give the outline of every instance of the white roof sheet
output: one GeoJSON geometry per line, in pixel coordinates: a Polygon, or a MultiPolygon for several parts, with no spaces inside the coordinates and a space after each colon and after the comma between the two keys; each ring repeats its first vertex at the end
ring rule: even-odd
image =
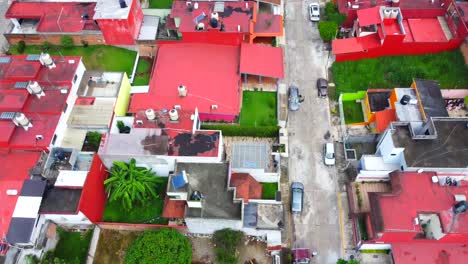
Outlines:
{"type": "Polygon", "coordinates": [[[61,170],[56,180],[55,185],[57,187],[83,187],[88,174],[88,171],[75,171],[61,170]]]}
{"type": "Polygon", "coordinates": [[[12,217],[21,218],[36,218],[41,204],[42,198],[42,197],[20,196],[17,201],[16,204],[12,217]]]}
{"type": "Polygon", "coordinates": [[[138,38],[138,40],[155,40],[157,34],[160,17],[156,16],[146,15],[144,15],[143,21],[138,38]]]}

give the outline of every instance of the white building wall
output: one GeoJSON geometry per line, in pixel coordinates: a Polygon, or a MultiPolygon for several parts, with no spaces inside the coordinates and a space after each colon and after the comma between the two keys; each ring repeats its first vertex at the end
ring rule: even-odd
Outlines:
{"type": "Polygon", "coordinates": [[[81,225],[79,226],[87,225],[91,225],[92,223],[82,212],[78,212],[80,213],[74,215],[70,214],[44,214],[42,215],[47,219],[52,221],[60,225],[68,226],[81,225]]]}
{"type": "Polygon", "coordinates": [[[235,230],[239,230],[243,231],[243,224],[241,220],[219,219],[192,218],[187,218],[186,216],[185,220],[188,229],[190,233],[203,234],[213,234],[215,231],[226,228],[230,228],[235,230]]]}
{"type": "MultiPolygon", "coordinates": [[[[66,127],[67,129],[67,122],[77,98],[77,91],[79,87],[81,80],[86,69],[84,65],[81,60],[76,62],[76,59],[74,63],[79,63],[75,74],[77,78],[73,83],[72,79],[72,86],[66,101],[67,107],[66,111],[62,114],[56,127],[54,135],[56,135],[56,139],[53,145],[51,141],[51,147],[56,146],[61,146],[64,138],[66,127]]],[[[45,96],[47,96],[47,92],[46,94],[45,96]]]]}
{"type": "Polygon", "coordinates": [[[401,159],[400,155],[403,155],[404,148],[398,148],[394,146],[394,143],[391,134],[391,130],[387,130],[381,140],[378,146],[377,153],[381,155],[385,163],[400,163],[400,159],[401,159]]]}
{"type": "Polygon", "coordinates": [[[391,244],[387,244],[373,243],[363,243],[359,248],[359,250],[387,250],[391,249],[391,244]]]}

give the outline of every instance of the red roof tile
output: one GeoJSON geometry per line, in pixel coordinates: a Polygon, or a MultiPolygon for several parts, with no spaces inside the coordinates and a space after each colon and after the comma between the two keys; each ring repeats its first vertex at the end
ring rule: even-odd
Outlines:
{"type": "Polygon", "coordinates": [[[415,242],[411,243],[392,243],[392,252],[395,263],[414,264],[426,264],[430,263],[437,264],[462,264],[466,263],[468,256],[467,244],[439,243],[420,243],[415,242]]]}
{"type": "Polygon", "coordinates": [[[184,201],[170,200],[167,195],[164,202],[163,214],[162,212],[162,217],[167,218],[183,218],[185,213],[185,208],[186,202],[184,201]]]}
{"type": "Polygon", "coordinates": [[[396,121],[396,117],[395,110],[393,109],[384,109],[386,110],[379,111],[375,113],[376,127],[377,132],[381,133],[385,131],[388,126],[391,122],[396,121]]]}
{"type": "Polygon", "coordinates": [[[333,40],[332,45],[332,50],[334,54],[342,54],[360,52],[376,48],[381,46],[381,44],[379,35],[376,33],[360,37],[343,39],[337,39],[333,40]]]}
{"type": "Polygon", "coordinates": [[[248,203],[249,199],[262,199],[262,185],[255,180],[250,174],[246,173],[232,173],[230,180],[230,186],[236,188],[236,198],[244,199],[244,203],[248,203]]]}
{"type": "Polygon", "coordinates": [[[24,180],[29,178],[29,172],[35,165],[41,154],[40,152],[6,151],[2,151],[0,154],[0,161],[2,173],[0,175],[0,199],[1,203],[0,210],[0,241],[6,237],[14,209],[24,180]],[[18,190],[18,195],[6,195],[6,191],[11,189],[18,190]]]}
{"type": "Polygon", "coordinates": [[[359,26],[362,27],[370,25],[379,24],[381,23],[381,19],[380,12],[379,13],[380,7],[378,6],[377,6],[365,9],[361,9],[357,11],[357,16],[359,20],[359,26]]]}
{"type": "MultiPolygon", "coordinates": [[[[468,186],[464,185],[455,187],[445,186],[441,186],[437,183],[432,183],[431,177],[437,174],[433,172],[424,172],[420,173],[414,172],[404,172],[393,175],[392,182],[398,181],[395,177],[399,177],[399,185],[401,191],[398,191],[394,194],[383,194],[378,196],[378,200],[383,222],[383,231],[402,230],[421,232],[421,226],[415,226],[413,221],[419,212],[431,212],[438,213],[442,225],[442,229],[445,233],[462,234],[468,234],[468,213],[454,215],[452,208],[455,204],[454,199],[454,194],[462,194],[468,197],[468,186]]],[[[459,237],[463,240],[463,235],[459,237]]]]}
{"type": "Polygon", "coordinates": [[[240,68],[240,72],[255,75],[277,78],[283,78],[284,76],[283,52],[281,48],[272,47],[263,45],[242,43],[241,48],[240,68]]]}
{"type": "Polygon", "coordinates": [[[157,110],[170,109],[179,104],[184,111],[194,111],[197,107],[200,113],[208,113],[238,115],[240,111],[240,101],[241,93],[239,87],[240,80],[239,67],[239,47],[231,46],[204,44],[180,44],[160,45],[152,77],[150,81],[150,91],[145,94],[133,94],[128,111],[133,112],[150,108],[157,110]],[[179,97],[177,87],[180,85],[186,85],[188,93],[186,97],[179,97]],[[212,109],[211,105],[217,105],[218,109],[212,109]]]}
{"type": "Polygon", "coordinates": [[[14,1],[10,6],[5,14],[5,18],[30,19],[40,19],[37,28],[37,32],[80,32],[86,27],[87,30],[99,30],[99,28],[92,19],[94,15],[94,9],[97,3],[57,2],[26,2],[14,1]],[[87,14],[91,19],[86,20],[82,19],[82,14],[87,14]]]}

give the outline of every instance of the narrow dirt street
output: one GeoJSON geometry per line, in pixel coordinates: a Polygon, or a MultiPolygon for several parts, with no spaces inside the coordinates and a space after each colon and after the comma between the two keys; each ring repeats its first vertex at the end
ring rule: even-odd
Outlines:
{"type": "Polygon", "coordinates": [[[319,254],[313,258],[313,263],[335,263],[342,254],[341,233],[338,200],[337,176],[335,167],[326,167],[323,162],[322,151],[324,143],[335,140],[330,133],[330,117],[328,107],[328,99],[318,98],[315,85],[317,78],[322,77],[326,78],[326,69],[329,53],[325,48],[318,33],[317,24],[309,21],[307,8],[311,1],[295,0],[290,0],[285,2],[286,45],[285,49],[286,63],[286,85],[297,85],[305,99],[298,112],[290,112],[288,118],[289,136],[289,174],[290,182],[297,181],[301,182],[305,185],[304,208],[302,214],[293,216],[293,247],[307,247],[319,254]]]}

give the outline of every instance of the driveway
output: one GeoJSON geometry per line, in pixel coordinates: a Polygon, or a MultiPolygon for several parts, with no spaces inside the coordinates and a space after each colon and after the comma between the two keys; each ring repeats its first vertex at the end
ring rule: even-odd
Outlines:
{"type": "Polygon", "coordinates": [[[296,84],[305,99],[299,111],[289,113],[288,122],[290,136],[289,141],[290,154],[288,167],[289,167],[290,182],[299,181],[305,185],[304,210],[300,216],[293,216],[293,247],[308,247],[319,254],[313,258],[313,263],[335,263],[342,253],[337,189],[336,172],[334,167],[326,167],[322,161],[322,147],[325,142],[334,140],[330,137],[330,121],[328,106],[328,100],[317,98],[317,91],[315,85],[316,79],[320,77],[326,77],[326,65],[328,61],[328,51],[325,51],[317,29],[317,24],[308,20],[307,7],[310,1],[294,0],[285,1],[286,62],[286,84],[296,84]]]}

